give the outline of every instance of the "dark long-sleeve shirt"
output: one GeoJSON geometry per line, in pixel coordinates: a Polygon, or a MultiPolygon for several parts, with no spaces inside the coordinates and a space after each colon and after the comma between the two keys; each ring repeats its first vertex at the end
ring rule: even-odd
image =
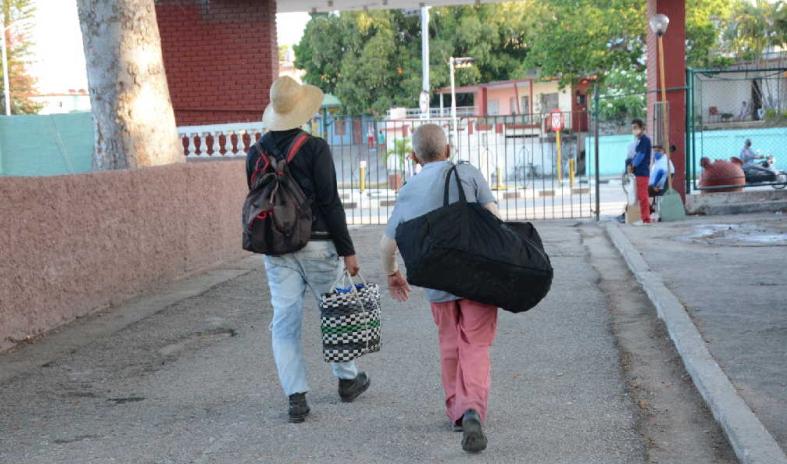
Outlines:
{"type": "MultiPolygon", "coordinates": [[[[312,201],[313,220],[312,225],[312,240],[333,240],[339,256],[350,256],[355,254],[353,243],[347,228],[345,212],[338,193],[335,167],[330,149],[326,141],[321,138],[310,136],[289,165],[291,174],[304,192],[312,201]]],[[[285,131],[272,131],[266,134],[284,156],[300,129],[293,129],[285,131]]],[[[260,154],[255,144],[248,152],[246,166],[247,182],[250,188],[252,172],[260,154]]]]}
{"type": "Polygon", "coordinates": [[[643,134],[639,139],[635,151],[635,156],[631,163],[633,167],[634,175],[637,176],[649,177],[650,172],[651,154],[651,141],[649,137],[643,134]]]}

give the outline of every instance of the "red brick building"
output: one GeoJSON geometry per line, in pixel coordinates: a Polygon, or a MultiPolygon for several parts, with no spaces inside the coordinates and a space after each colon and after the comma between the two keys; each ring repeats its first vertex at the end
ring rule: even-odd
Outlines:
{"type": "Polygon", "coordinates": [[[278,73],[276,26],[276,0],[156,0],[156,10],[162,44],[163,57],[177,124],[184,125],[258,121],[268,101],[268,89],[278,73]]]}

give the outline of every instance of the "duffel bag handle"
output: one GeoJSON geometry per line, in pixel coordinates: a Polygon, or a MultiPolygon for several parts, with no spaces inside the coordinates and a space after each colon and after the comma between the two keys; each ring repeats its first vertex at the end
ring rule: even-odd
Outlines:
{"type": "Polygon", "coordinates": [[[452,175],[455,177],[458,190],[459,198],[460,203],[466,203],[467,201],[466,196],[459,177],[457,166],[455,163],[449,170],[446,177],[444,189],[444,207],[447,207],[449,204],[449,198],[450,182],[452,175]]]}

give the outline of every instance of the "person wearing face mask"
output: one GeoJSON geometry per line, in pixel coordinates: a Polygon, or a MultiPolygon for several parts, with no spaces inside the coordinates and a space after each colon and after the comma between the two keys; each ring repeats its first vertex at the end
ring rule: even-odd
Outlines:
{"type": "Polygon", "coordinates": [[[667,176],[674,174],[674,166],[671,161],[668,162],[667,158],[661,145],[653,145],[653,164],[650,169],[648,191],[651,196],[658,196],[663,194],[667,183],[667,176]]]}
{"type": "Polygon", "coordinates": [[[650,175],[651,153],[651,140],[644,132],[644,122],[640,119],[634,119],[632,122],[632,131],[637,140],[637,144],[635,150],[635,155],[631,162],[629,170],[635,174],[637,198],[640,210],[642,223],[651,223],[648,189],[650,175]]]}

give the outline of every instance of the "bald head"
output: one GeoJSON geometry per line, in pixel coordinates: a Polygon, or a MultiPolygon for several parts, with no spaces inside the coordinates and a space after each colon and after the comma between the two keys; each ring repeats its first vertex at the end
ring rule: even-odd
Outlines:
{"type": "Polygon", "coordinates": [[[426,124],[417,128],[413,136],[413,149],[416,156],[421,163],[427,163],[441,160],[446,158],[447,154],[447,141],[446,136],[442,128],[435,124],[426,124]]]}

